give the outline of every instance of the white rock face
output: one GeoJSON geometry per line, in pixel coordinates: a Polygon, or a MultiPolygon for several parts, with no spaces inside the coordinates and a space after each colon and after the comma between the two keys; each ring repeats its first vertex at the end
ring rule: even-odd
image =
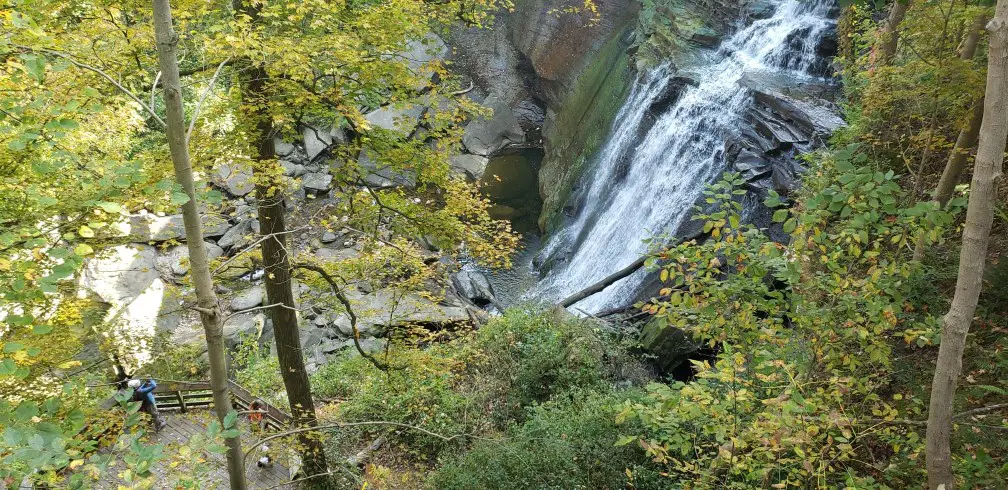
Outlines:
{"type": "Polygon", "coordinates": [[[134,368],[152,359],[152,342],[158,330],[171,330],[178,319],[168,311],[162,316],[162,304],[171,310],[176,302],[166,297],[166,286],[155,267],[156,253],[154,247],[122,245],[110,249],[86,262],[80,276],[78,294],[85,297],[90,293],[109,305],[105,320],[109,327],[108,333],[126,359],[122,360],[134,368]]]}

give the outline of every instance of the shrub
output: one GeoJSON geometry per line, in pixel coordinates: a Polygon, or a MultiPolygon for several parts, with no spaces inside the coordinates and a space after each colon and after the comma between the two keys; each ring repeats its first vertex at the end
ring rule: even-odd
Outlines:
{"type": "MultiPolygon", "coordinates": [[[[414,425],[436,433],[448,436],[477,431],[485,426],[485,420],[474,396],[463,383],[464,361],[470,353],[460,342],[448,345],[422,349],[404,347],[391,349],[387,361],[391,367],[387,372],[380,371],[366,359],[351,351],[323,366],[312,378],[313,390],[318,396],[343,399],[337,409],[337,417],[345,422],[384,421],[414,425]]],[[[444,448],[444,442],[438,438],[407,429],[399,431],[395,438],[428,458],[444,448]]],[[[344,430],[342,436],[356,439],[394,431],[389,426],[373,426],[360,429],[344,430]]]]}
{"type": "Polygon", "coordinates": [[[495,319],[477,332],[475,343],[485,356],[485,362],[475,366],[475,377],[485,382],[490,409],[499,421],[522,418],[524,408],[534,403],[547,401],[552,394],[576,387],[597,387],[605,384],[605,345],[590,323],[573,318],[560,318],[544,312],[531,309],[516,308],[506,311],[504,316],[495,319]]]}
{"type": "Polygon", "coordinates": [[[233,365],[235,369],[235,380],[257,397],[261,398],[272,404],[279,406],[287,406],[286,392],[280,372],[278,357],[271,355],[268,347],[261,345],[255,335],[242,335],[233,357],[233,365]]]}
{"type": "Polygon", "coordinates": [[[623,489],[629,477],[636,488],[653,488],[657,475],[641,452],[633,447],[616,447],[620,430],[614,422],[614,407],[626,399],[639,399],[642,394],[638,390],[612,392],[577,389],[556,396],[548,402],[527,409],[526,423],[513,427],[508,438],[501,440],[481,440],[468,452],[448,462],[431,476],[427,486],[438,489],[575,489],[623,489]]]}

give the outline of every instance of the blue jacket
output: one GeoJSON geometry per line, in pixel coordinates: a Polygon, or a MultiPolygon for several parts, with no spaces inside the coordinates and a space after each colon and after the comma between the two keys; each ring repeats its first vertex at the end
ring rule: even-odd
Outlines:
{"type": "Polygon", "coordinates": [[[135,399],[146,401],[151,404],[155,403],[153,392],[157,385],[153,379],[146,379],[134,392],[135,399]]]}

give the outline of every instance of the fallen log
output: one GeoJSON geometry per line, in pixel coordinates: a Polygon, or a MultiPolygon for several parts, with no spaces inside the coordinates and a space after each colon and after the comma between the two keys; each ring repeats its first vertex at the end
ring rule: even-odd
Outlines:
{"type": "MultiPolygon", "coordinates": [[[[567,308],[584,299],[603,290],[614,283],[630,275],[643,266],[650,255],[645,254],[627,266],[595,283],[570,296],[558,303],[560,307],[567,308]]],[[[701,231],[689,236],[678,240],[673,243],[664,246],[661,248],[670,248],[680,243],[692,240],[705,239],[709,234],[701,231]]]]}

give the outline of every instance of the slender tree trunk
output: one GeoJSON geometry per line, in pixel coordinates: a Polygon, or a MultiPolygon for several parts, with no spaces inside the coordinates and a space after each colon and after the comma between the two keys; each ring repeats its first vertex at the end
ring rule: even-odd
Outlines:
{"type": "Polygon", "coordinates": [[[1008,136],[1008,0],[999,0],[994,18],[987,26],[990,33],[990,45],[984,115],[980,131],[977,156],[971,186],[956,288],[949,312],[945,315],[940,348],[931,393],[926,439],[928,487],[934,489],[953,490],[956,478],[952,472],[950,443],[953,404],[967,335],[981,292],[983,273],[994,212],[995,182],[1001,175],[1005,143],[1008,136]]]}
{"type": "MultiPolygon", "coordinates": [[[[209,358],[211,385],[215,412],[221,424],[232,409],[227,376],[223,331],[223,319],[212,281],[196,198],[194,181],[185,134],[186,128],[181,96],[181,86],[176,55],[176,46],[178,39],[173,27],[169,0],[153,0],[153,18],[166,110],[166,133],[176,178],[189,200],[182,206],[183,219],[192,277],[206,338],[209,358]]],[[[229,480],[231,490],[244,490],[246,486],[240,436],[226,439],[229,480]]]]}
{"type": "MultiPolygon", "coordinates": [[[[950,153],[941,177],[933,194],[934,201],[941,207],[945,206],[951,198],[965,168],[971,148],[976,144],[984,114],[984,99],[982,95],[978,100],[974,101],[971,113],[971,117],[966,128],[961,129],[954,146],[950,153]]],[[[959,53],[960,60],[971,60],[975,55],[982,30],[988,17],[982,14],[975,17],[969,33],[959,53]]],[[[913,259],[919,261],[923,259],[925,251],[925,235],[923,232],[916,243],[913,259]]]]}
{"type": "MultiPolygon", "coordinates": [[[[314,427],[318,425],[309,378],[306,371],[299,333],[297,313],[292,287],[291,268],[285,222],[284,189],[282,181],[273,181],[272,176],[281,175],[275,153],[272,121],[266,109],[268,102],[266,88],[267,72],[262,65],[251,65],[242,83],[244,112],[248,121],[254,121],[256,149],[254,171],[257,177],[256,194],[261,232],[264,238],[261,245],[264,269],[264,279],[268,305],[279,305],[268,309],[267,313],[272,321],[279,366],[295,424],[300,427],[314,427]]],[[[328,473],[328,467],[322,443],[317,432],[301,432],[298,436],[304,477],[328,473]]],[[[259,21],[259,9],[252,3],[235,0],[235,10],[247,14],[254,24],[259,21]]],[[[314,478],[305,482],[306,486],[325,488],[329,480],[325,478],[314,478]]]]}
{"type": "Polygon", "coordinates": [[[960,49],[959,55],[961,59],[966,60],[972,59],[975,55],[982,33],[987,22],[987,14],[980,14],[975,17],[966,38],[963,43],[960,49]]]}
{"type": "Polygon", "coordinates": [[[880,41],[878,61],[882,65],[887,65],[891,62],[897,51],[899,39],[899,26],[902,22],[908,9],[910,4],[910,0],[896,0],[892,5],[886,21],[880,34],[880,41]]]}

